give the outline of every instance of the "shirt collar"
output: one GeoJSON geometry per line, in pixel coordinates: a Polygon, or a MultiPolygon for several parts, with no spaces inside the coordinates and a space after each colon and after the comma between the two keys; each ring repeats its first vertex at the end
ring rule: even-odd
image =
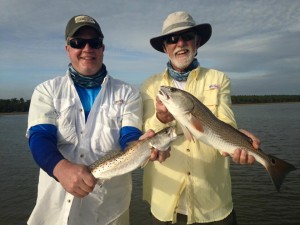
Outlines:
{"type": "MultiPolygon", "coordinates": [[[[197,80],[199,79],[198,75],[201,73],[199,73],[201,68],[199,64],[199,66],[197,68],[191,71],[189,76],[188,79],[188,80],[192,79],[193,80],[197,80]]],[[[172,83],[171,82],[173,78],[170,75],[168,71],[168,69],[167,67],[163,73],[163,80],[167,82],[168,80],[168,83],[172,83]]]]}

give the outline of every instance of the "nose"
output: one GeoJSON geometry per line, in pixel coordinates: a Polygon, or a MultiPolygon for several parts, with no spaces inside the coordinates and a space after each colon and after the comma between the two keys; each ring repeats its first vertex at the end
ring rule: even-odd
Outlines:
{"type": "Polygon", "coordinates": [[[90,43],[86,43],[83,49],[83,50],[88,51],[90,51],[92,49],[94,48],[90,48],[92,47],[88,44],[90,43]]]}
{"type": "Polygon", "coordinates": [[[186,44],[186,40],[185,42],[181,36],[180,35],[177,43],[177,45],[182,46],[184,46],[186,44]]]}

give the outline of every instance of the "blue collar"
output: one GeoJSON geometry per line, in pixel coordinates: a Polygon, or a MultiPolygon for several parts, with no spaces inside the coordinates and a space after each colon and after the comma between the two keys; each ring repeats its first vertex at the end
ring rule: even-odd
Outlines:
{"type": "Polygon", "coordinates": [[[173,69],[172,64],[171,66],[170,60],[167,64],[167,67],[170,75],[174,80],[179,81],[186,81],[189,75],[190,71],[191,71],[195,69],[199,66],[199,63],[197,59],[195,58],[190,65],[186,68],[184,72],[179,72],[173,69]]]}
{"type": "Polygon", "coordinates": [[[103,63],[99,72],[96,74],[92,76],[85,76],[79,73],[73,68],[72,64],[69,64],[69,70],[71,77],[71,78],[75,84],[79,85],[80,87],[87,88],[92,88],[96,87],[101,86],[102,83],[107,74],[106,66],[103,63]]]}

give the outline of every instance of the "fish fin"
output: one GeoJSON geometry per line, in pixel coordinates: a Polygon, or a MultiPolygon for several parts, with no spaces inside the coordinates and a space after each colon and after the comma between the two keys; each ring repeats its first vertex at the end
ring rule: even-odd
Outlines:
{"type": "Polygon", "coordinates": [[[142,163],[140,167],[143,168],[146,166],[150,159],[149,157],[148,159],[147,159],[142,163]]]}
{"type": "Polygon", "coordinates": [[[296,167],[291,164],[286,162],[271,155],[267,155],[269,159],[269,163],[266,165],[266,169],[268,172],[275,186],[278,193],[283,182],[286,175],[290,172],[297,169],[296,168],[296,167]]]}
{"type": "Polygon", "coordinates": [[[170,147],[170,145],[164,146],[160,146],[153,144],[150,142],[150,144],[151,148],[156,149],[158,149],[160,151],[167,151],[170,147]]]}
{"type": "Polygon", "coordinates": [[[200,120],[195,117],[196,116],[191,115],[191,120],[192,124],[196,130],[197,130],[202,133],[204,133],[204,129],[202,124],[200,120]]]}
{"type": "MultiPolygon", "coordinates": [[[[150,155],[145,161],[141,163],[140,167],[143,169],[147,164],[150,160],[150,155]]],[[[155,149],[156,148],[152,146],[150,150],[151,150],[151,151],[155,149]]]]}
{"type": "MultiPolygon", "coordinates": [[[[202,133],[204,133],[204,129],[202,124],[199,119],[198,119],[194,116],[191,114],[190,115],[189,114],[190,118],[191,119],[189,119],[193,127],[197,130],[202,133]]],[[[192,134],[189,130],[188,128],[181,124],[182,130],[187,140],[195,142],[194,136],[192,134]]]]}
{"type": "Polygon", "coordinates": [[[107,180],[108,179],[99,179],[98,178],[97,183],[101,188],[102,186],[107,180]]]}
{"type": "Polygon", "coordinates": [[[184,135],[187,140],[195,142],[194,138],[190,131],[189,132],[188,128],[182,125],[181,126],[182,130],[184,135]]]}

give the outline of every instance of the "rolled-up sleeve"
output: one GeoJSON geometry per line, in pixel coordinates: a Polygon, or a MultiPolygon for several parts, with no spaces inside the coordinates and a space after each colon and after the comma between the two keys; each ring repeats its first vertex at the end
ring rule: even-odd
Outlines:
{"type": "Polygon", "coordinates": [[[122,118],[122,127],[129,126],[135,127],[141,130],[142,130],[142,118],[143,114],[142,99],[138,89],[133,88],[125,103],[122,118]]]}

